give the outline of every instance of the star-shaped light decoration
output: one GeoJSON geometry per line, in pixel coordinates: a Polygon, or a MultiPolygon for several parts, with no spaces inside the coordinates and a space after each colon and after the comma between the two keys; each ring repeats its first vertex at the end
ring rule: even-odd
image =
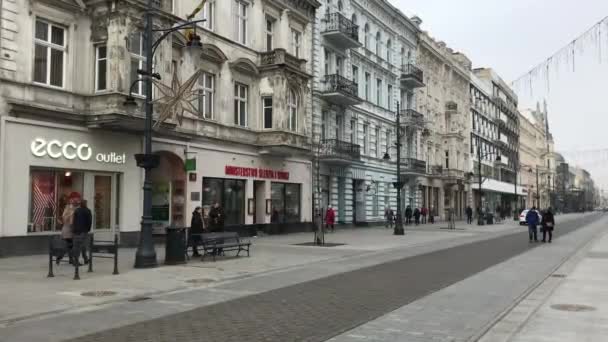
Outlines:
{"type": "Polygon", "coordinates": [[[203,71],[199,69],[182,84],[179,79],[175,70],[170,87],[157,80],[152,81],[163,95],[151,103],[160,105],[161,110],[158,118],[154,126],[155,129],[165,121],[170,118],[176,118],[181,126],[183,118],[184,111],[188,112],[194,115],[198,115],[198,109],[191,103],[197,96],[196,90],[191,90],[197,82],[203,71]]]}

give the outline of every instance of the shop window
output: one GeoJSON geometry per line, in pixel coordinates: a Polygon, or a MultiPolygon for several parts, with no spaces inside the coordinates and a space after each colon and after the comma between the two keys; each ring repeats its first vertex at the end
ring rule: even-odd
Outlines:
{"type": "Polygon", "coordinates": [[[300,222],[300,184],[278,183],[273,182],[271,185],[271,192],[272,210],[271,223],[289,223],[300,222]]]}
{"type": "Polygon", "coordinates": [[[202,203],[206,213],[208,213],[216,201],[218,202],[223,209],[225,214],[225,226],[231,225],[244,224],[245,212],[244,213],[245,203],[245,180],[213,178],[203,178],[203,199],[202,203]]]}
{"type": "Polygon", "coordinates": [[[30,196],[28,233],[49,232],[60,231],[62,227],[62,214],[69,201],[70,194],[75,192],[82,195],[84,186],[84,173],[70,171],[33,169],[30,173],[30,196]]]}

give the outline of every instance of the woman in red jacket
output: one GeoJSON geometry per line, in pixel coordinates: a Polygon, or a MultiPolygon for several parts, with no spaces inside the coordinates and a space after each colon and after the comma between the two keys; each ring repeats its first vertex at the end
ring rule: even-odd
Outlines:
{"type": "Polygon", "coordinates": [[[334,232],[335,226],[335,213],[333,209],[330,204],[326,212],[325,218],[325,222],[327,227],[330,228],[331,232],[334,232]]]}

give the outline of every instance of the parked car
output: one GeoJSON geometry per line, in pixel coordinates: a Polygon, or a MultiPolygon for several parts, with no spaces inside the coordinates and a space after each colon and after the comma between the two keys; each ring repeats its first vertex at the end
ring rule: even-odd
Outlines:
{"type": "MultiPolygon", "coordinates": [[[[526,209],[522,211],[519,217],[520,226],[521,225],[527,225],[526,218],[527,214],[529,211],[530,210],[526,209]]],[[[539,224],[542,220],[540,213],[537,211],[536,211],[538,218],[538,219],[539,224]]]]}

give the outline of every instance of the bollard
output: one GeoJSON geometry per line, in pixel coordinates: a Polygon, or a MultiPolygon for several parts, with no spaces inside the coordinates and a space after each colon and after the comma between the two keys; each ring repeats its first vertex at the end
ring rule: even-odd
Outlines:
{"type": "Polygon", "coordinates": [[[93,248],[94,242],[93,244],[94,238],[94,234],[92,234],[90,235],[89,246],[89,260],[88,271],[89,273],[93,272],[93,248]]]}
{"type": "Polygon", "coordinates": [[[50,237],[49,240],[49,264],[47,277],[54,277],[53,270],[53,254],[52,241],[52,237],[50,237]]]}
{"type": "Polygon", "coordinates": [[[117,275],[119,274],[118,269],[118,234],[115,234],[114,243],[114,268],[113,275],[117,275]]]}

